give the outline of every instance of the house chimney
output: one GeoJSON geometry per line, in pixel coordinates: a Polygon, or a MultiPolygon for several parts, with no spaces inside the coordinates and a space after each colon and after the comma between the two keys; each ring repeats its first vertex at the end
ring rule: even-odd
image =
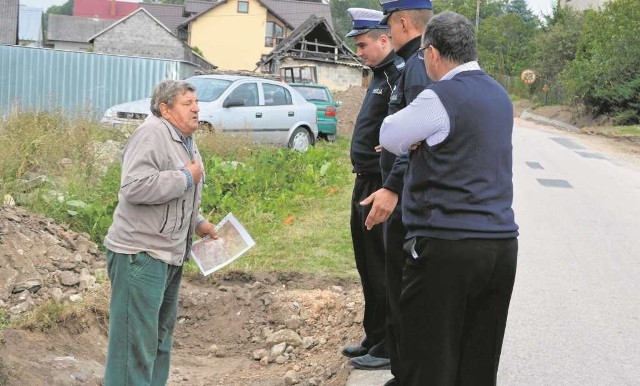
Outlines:
{"type": "Polygon", "coordinates": [[[110,9],[110,15],[113,17],[117,16],[116,15],[116,0],[111,0],[110,9]]]}

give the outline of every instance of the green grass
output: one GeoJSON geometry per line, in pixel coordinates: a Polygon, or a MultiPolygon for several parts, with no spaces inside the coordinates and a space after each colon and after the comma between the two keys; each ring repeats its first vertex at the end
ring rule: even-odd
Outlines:
{"type": "Polygon", "coordinates": [[[615,136],[636,136],[640,137],[640,126],[615,126],[612,133],[615,136]]]}
{"type": "MultiPolygon", "coordinates": [[[[245,166],[225,169],[226,162],[216,158],[207,164],[208,175],[213,186],[209,190],[205,185],[205,196],[203,200],[203,209],[215,223],[228,212],[232,212],[246,227],[256,241],[256,245],[228,268],[252,271],[291,271],[351,278],[355,273],[349,223],[352,182],[350,161],[348,156],[349,140],[341,137],[336,143],[319,142],[314,149],[302,154],[283,150],[268,149],[265,154],[260,150],[239,159],[245,166]]],[[[186,268],[187,274],[197,274],[197,269],[193,264],[186,268]]]]}
{"type": "MultiPolygon", "coordinates": [[[[349,157],[349,137],[339,137],[335,143],[320,142],[306,153],[300,153],[281,148],[254,145],[244,136],[230,136],[218,133],[199,133],[197,139],[207,175],[202,204],[202,213],[215,224],[230,211],[245,225],[258,244],[228,268],[252,271],[291,271],[347,277],[355,275],[349,225],[350,197],[353,182],[349,157]]],[[[32,211],[43,213],[61,223],[67,223],[75,232],[87,232],[100,247],[110,225],[117,200],[120,176],[119,162],[108,164],[96,154],[96,147],[108,140],[116,140],[123,146],[126,135],[106,128],[91,119],[70,120],[59,113],[18,113],[0,121],[0,194],[12,194],[17,204],[32,211]]],[[[42,309],[43,319],[33,323],[43,325],[61,318],[55,317],[57,305],[50,305],[50,310],[42,309]]],[[[197,268],[190,263],[186,268],[187,275],[197,275],[197,268]]]]}

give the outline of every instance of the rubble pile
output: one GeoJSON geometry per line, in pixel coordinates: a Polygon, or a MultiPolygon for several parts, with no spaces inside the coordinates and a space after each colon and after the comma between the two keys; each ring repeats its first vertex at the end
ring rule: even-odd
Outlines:
{"type": "Polygon", "coordinates": [[[29,212],[19,207],[5,205],[0,207],[0,308],[7,317],[16,318],[45,302],[52,300],[58,302],[77,302],[81,300],[83,292],[96,288],[96,282],[105,280],[107,276],[105,259],[86,233],[79,234],[68,229],[65,225],[57,224],[53,220],[42,215],[29,212]]]}

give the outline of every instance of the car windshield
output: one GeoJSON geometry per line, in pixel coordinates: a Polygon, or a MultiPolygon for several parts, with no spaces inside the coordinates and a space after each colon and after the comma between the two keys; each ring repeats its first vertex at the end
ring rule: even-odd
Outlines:
{"type": "Polygon", "coordinates": [[[295,86],[291,86],[298,91],[306,100],[311,101],[318,101],[329,102],[329,98],[328,94],[324,88],[315,87],[309,86],[295,86]]]}
{"type": "Polygon", "coordinates": [[[196,92],[199,102],[210,102],[216,100],[229,86],[232,82],[228,80],[200,77],[188,78],[187,81],[194,85],[196,88],[196,92]]]}

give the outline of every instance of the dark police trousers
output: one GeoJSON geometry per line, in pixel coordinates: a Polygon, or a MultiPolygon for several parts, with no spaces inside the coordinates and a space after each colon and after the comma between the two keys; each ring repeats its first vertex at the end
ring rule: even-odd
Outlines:
{"type": "Polygon", "coordinates": [[[402,369],[403,363],[400,357],[400,350],[398,346],[400,335],[400,313],[399,302],[402,286],[402,276],[406,255],[403,248],[407,231],[402,222],[401,203],[399,201],[391,215],[384,224],[384,231],[387,295],[387,345],[391,362],[391,371],[394,377],[402,384],[402,369]]]}
{"type": "Polygon", "coordinates": [[[382,225],[377,225],[368,231],[365,226],[365,221],[372,205],[362,207],[359,203],[381,187],[381,174],[373,174],[360,174],[356,176],[352,199],[351,214],[351,230],[356,266],[361,280],[364,297],[365,307],[363,325],[366,337],[366,345],[370,348],[378,344],[384,340],[385,334],[386,303],[385,266],[382,225]]]}
{"type": "MultiPolygon", "coordinates": [[[[400,301],[401,319],[401,356],[403,363],[402,386],[495,386],[508,311],[516,270],[518,242],[516,238],[506,239],[481,239],[445,240],[424,237],[415,239],[416,258],[408,254],[404,271],[400,301]]],[[[411,244],[411,239],[405,245],[405,250],[409,253],[411,244]]]]}

